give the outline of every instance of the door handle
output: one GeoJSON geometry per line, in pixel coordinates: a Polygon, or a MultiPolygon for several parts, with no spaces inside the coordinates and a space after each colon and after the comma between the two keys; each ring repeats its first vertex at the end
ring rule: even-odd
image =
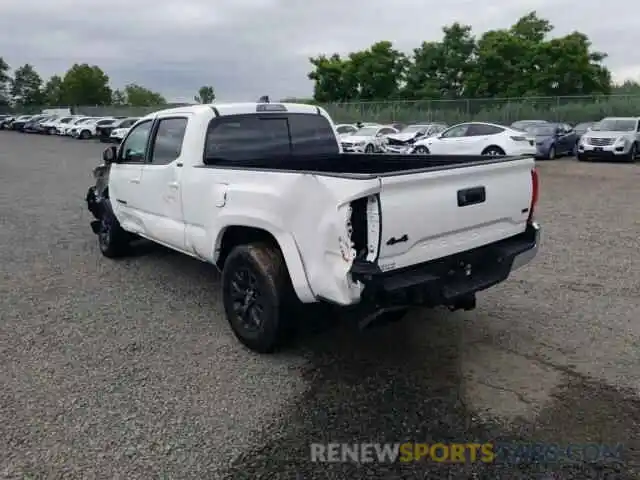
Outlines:
{"type": "Polygon", "coordinates": [[[136,184],[140,184],[140,179],[132,179],[131,178],[130,183],[136,184]]]}
{"type": "Polygon", "coordinates": [[[179,187],[179,183],[177,182],[170,182],[169,185],[170,188],[174,189],[178,189],[179,187]]]}

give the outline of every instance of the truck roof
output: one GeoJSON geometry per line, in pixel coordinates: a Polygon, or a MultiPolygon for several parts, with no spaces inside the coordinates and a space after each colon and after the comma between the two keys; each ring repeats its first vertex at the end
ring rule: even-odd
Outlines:
{"type": "MultiPolygon", "coordinates": [[[[201,104],[178,107],[157,111],[142,118],[152,118],[159,114],[185,113],[196,114],[206,112],[215,109],[218,115],[223,116],[229,115],[248,114],[257,113],[259,105],[267,108],[259,113],[269,113],[268,106],[283,106],[290,113],[297,113],[316,114],[323,113],[327,116],[326,112],[320,108],[314,105],[291,103],[278,103],[280,102],[271,103],[243,102],[245,103],[221,103],[201,104]]],[[[279,113],[277,109],[272,112],[279,113]]]]}

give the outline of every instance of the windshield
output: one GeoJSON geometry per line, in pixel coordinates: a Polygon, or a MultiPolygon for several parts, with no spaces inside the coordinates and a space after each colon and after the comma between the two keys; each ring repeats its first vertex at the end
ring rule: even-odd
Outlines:
{"type": "Polygon", "coordinates": [[[401,129],[401,133],[414,133],[426,130],[429,127],[425,125],[411,125],[409,126],[408,126],[402,130],[401,129]]]}
{"type": "Polygon", "coordinates": [[[603,119],[600,123],[593,126],[591,130],[598,131],[612,131],[616,132],[631,131],[635,131],[637,121],[634,119],[603,119]]]}
{"type": "Polygon", "coordinates": [[[551,126],[543,125],[535,125],[533,126],[526,126],[525,129],[526,132],[534,135],[545,136],[550,136],[555,134],[555,127],[551,126]]]}
{"type": "Polygon", "coordinates": [[[360,129],[353,134],[356,136],[375,136],[378,130],[378,127],[365,127],[360,129]]]}
{"type": "Polygon", "coordinates": [[[582,123],[575,126],[574,130],[579,131],[581,131],[589,129],[592,125],[591,123],[582,123]]]}

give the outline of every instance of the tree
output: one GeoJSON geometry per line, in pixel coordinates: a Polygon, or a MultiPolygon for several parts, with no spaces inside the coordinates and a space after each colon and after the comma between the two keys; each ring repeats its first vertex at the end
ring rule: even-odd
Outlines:
{"type": "Polygon", "coordinates": [[[165,98],[161,95],[137,84],[133,83],[125,86],[124,90],[124,94],[126,98],[126,104],[132,106],[150,106],[165,105],[167,102],[165,98]]]}
{"type": "Polygon", "coordinates": [[[212,103],[215,99],[215,94],[213,86],[202,86],[198,91],[198,95],[193,98],[198,103],[207,104],[212,103]]]}
{"type": "Polygon", "coordinates": [[[612,89],[612,93],[619,95],[640,95],[640,83],[636,81],[632,80],[625,80],[622,84],[613,86],[612,89]]]}
{"type": "Polygon", "coordinates": [[[63,82],[62,78],[57,75],[53,75],[47,82],[44,87],[43,92],[43,97],[45,105],[54,106],[60,106],[64,105],[63,82]]]}
{"type": "Polygon", "coordinates": [[[314,100],[321,102],[346,102],[357,98],[359,93],[358,88],[358,81],[353,74],[353,70],[349,68],[349,60],[341,58],[339,54],[334,54],[329,57],[322,55],[309,59],[314,68],[308,75],[308,78],[314,81],[314,100]]]}
{"type": "Polygon", "coordinates": [[[5,106],[9,104],[9,93],[11,78],[9,74],[10,68],[4,59],[0,56],[0,106],[5,106]]]}
{"type": "Polygon", "coordinates": [[[11,84],[11,95],[16,105],[27,106],[42,105],[43,101],[42,86],[42,79],[33,66],[29,64],[25,64],[14,71],[14,78],[11,84]]]}
{"type": "Polygon", "coordinates": [[[394,49],[392,43],[387,41],[382,41],[374,44],[367,50],[351,54],[345,71],[347,78],[357,81],[358,100],[369,101],[397,98],[408,62],[406,56],[398,50],[394,49]]]}
{"type": "Polygon", "coordinates": [[[318,102],[340,102],[352,100],[388,100],[398,97],[413,99],[456,99],[478,97],[504,97],[606,94],[611,91],[611,74],[602,63],[606,55],[591,49],[591,44],[587,36],[579,32],[555,38],[548,38],[554,27],[533,11],[518,19],[510,28],[487,31],[476,40],[470,26],[455,23],[443,28],[443,38],[439,41],[423,42],[408,59],[388,42],[378,42],[369,49],[351,53],[345,58],[335,54],[329,57],[323,55],[310,59],[312,70],[308,76],[314,83],[314,99],[318,102]]]}
{"type": "Polygon", "coordinates": [[[74,64],[65,74],[63,78],[63,103],[70,105],[107,105],[111,103],[111,89],[109,86],[109,77],[97,66],[84,63],[82,64],[74,64]]]}
{"type": "Polygon", "coordinates": [[[425,42],[418,48],[414,50],[412,58],[408,65],[406,75],[406,83],[403,93],[404,98],[419,99],[455,99],[468,95],[466,79],[474,71],[474,56],[477,48],[476,41],[471,32],[471,27],[455,23],[450,26],[442,28],[444,35],[442,42],[425,42]]]}
{"type": "Polygon", "coordinates": [[[116,106],[121,106],[126,105],[127,101],[126,95],[122,90],[118,89],[117,89],[112,92],[112,98],[111,103],[116,106]]]}

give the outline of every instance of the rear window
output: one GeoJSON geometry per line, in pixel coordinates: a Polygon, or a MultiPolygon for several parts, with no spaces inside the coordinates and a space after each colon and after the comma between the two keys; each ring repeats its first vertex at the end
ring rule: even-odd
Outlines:
{"type": "Polygon", "coordinates": [[[322,155],[338,153],[338,146],[332,127],[323,116],[308,114],[288,114],[286,115],[242,115],[223,117],[212,120],[207,134],[205,146],[205,160],[212,162],[231,162],[235,163],[254,160],[273,159],[302,155],[322,155]]]}

